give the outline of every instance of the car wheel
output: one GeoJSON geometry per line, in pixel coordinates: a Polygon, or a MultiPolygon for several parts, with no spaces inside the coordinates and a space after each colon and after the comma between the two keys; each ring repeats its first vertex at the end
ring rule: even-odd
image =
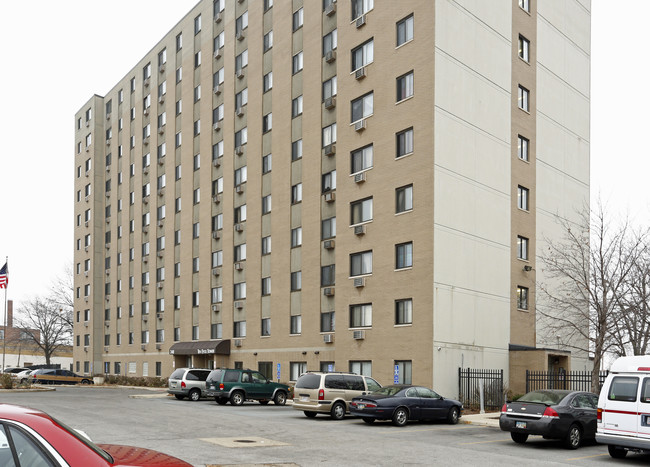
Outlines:
{"type": "Polygon", "coordinates": [[[83,385],[87,385],[90,384],[90,380],[85,379],[81,381],[82,386],[83,385]]]}
{"type": "Polygon", "coordinates": [[[287,396],[285,392],[281,391],[277,391],[275,395],[273,400],[275,405],[285,405],[287,396]]]}
{"type": "Polygon", "coordinates": [[[262,405],[266,405],[270,402],[267,400],[259,400],[259,403],[262,405]]]}
{"type": "Polygon", "coordinates": [[[198,389],[193,389],[189,392],[188,396],[189,400],[195,402],[200,400],[201,395],[201,391],[198,389]]]}
{"type": "Polygon", "coordinates": [[[217,404],[222,405],[226,405],[228,401],[228,398],[224,397],[215,397],[215,400],[217,404]]]}
{"type": "Polygon", "coordinates": [[[337,402],[332,406],[331,413],[331,417],[336,420],[342,420],[345,416],[346,409],[344,404],[341,402],[337,402]]]}
{"type": "Polygon", "coordinates": [[[409,416],[407,408],[402,407],[398,407],[395,411],[392,418],[392,421],[395,426],[401,427],[406,425],[408,421],[409,416]]]}
{"type": "Polygon", "coordinates": [[[307,416],[309,418],[315,418],[317,414],[316,412],[306,411],[304,411],[305,416],[307,416]]]}
{"type": "Polygon", "coordinates": [[[236,391],[231,394],[230,398],[230,402],[231,404],[236,406],[240,406],[244,403],[245,399],[243,392],[239,391],[236,391]]]}
{"type": "Polygon", "coordinates": [[[449,411],[447,418],[447,422],[450,424],[457,424],[459,420],[459,409],[456,407],[452,407],[449,411]]]}
{"type": "Polygon", "coordinates": [[[525,443],[528,437],[528,434],[524,433],[519,433],[511,432],[511,436],[512,440],[516,443],[521,444],[525,443]]]}
{"type": "Polygon", "coordinates": [[[184,399],[184,395],[180,394],[174,394],[175,398],[179,400],[183,400],[184,399]]]}
{"type": "Polygon", "coordinates": [[[608,451],[611,457],[617,459],[621,459],[627,456],[627,450],[624,449],[620,447],[612,445],[608,445],[608,451]]]}
{"type": "Polygon", "coordinates": [[[363,420],[366,424],[372,424],[374,423],[376,419],[372,418],[364,417],[363,420]]]}
{"type": "Polygon", "coordinates": [[[568,449],[576,449],[580,446],[582,437],[582,433],[580,427],[576,424],[571,425],[564,441],[564,446],[568,449]]]}

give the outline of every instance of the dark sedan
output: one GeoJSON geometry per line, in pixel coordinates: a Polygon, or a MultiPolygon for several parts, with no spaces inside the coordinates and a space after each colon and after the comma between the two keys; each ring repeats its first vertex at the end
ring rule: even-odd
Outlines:
{"type": "Polygon", "coordinates": [[[350,404],[350,411],[351,415],[362,418],[365,423],[372,423],[376,420],[391,420],[395,426],[405,426],[409,420],[426,420],[443,419],[452,424],[456,424],[461,416],[463,406],[459,401],[444,398],[431,389],[425,387],[405,385],[392,385],[383,387],[371,393],[353,398],[350,404]]]}
{"type": "Polygon", "coordinates": [[[541,435],[547,439],[562,439],[567,449],[578,449],[583,439],[594,439],[597,426],[597,410],[598,396],[593,393],[563,390],[538,390],[527,393],[516,401],[508,402],[503,406],[500,417],[500,428],[504,431],[509,431],[513,440],[517,443],[524,443],[530,435],[541,435]]]}

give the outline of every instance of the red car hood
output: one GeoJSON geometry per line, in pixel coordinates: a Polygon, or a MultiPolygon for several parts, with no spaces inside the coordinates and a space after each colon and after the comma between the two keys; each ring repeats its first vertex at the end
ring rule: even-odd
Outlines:
{"type": "Polygon", "coordinates": [[[138,447],[120,445],[104,444],[98,444],[99,447],[109,453],[114,459],[114,466],[145,467],[192,467],[190,464],[175,457],[156,451],[138,447]]]}

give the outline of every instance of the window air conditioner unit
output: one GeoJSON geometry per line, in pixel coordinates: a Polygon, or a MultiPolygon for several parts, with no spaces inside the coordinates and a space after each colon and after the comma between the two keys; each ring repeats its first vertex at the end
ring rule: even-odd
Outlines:
{"type": "Polygon", "coordinates": [[[221,269],[219,268],[213,268],[212,270],[212,274],[215,276],[219,276],[221,273],[221,269]]]}
{"type": "Polygon", "coordinates": [[[165,283],[162,282],[157,282],[157,284],[156,284],[158,289],[162,289],[163,288],[163,284],[165,283]]]}
{"type": "Polygon", "coordinates": [[[359,225],[354,227],[354,234],[358,236],[363,235],[366,233],[366,229],[365,225],[359,225]]]}
{"type": "Polygon", "coordinates": [[[334,335],[332,334],[327,334],[323,335],[323,342],[326,343],[333,343],[334,341],[334,335]]]}
{"type": "Polygon", "coordinates": [[[219,239],[221,236],[221,234],[219,230],[215,231],[213,231],[212,234],[213,239],[219,239]]]}
{"type": "Polygon", "coordinates": [[[148,291],[148,286],[144,285],[143,287],[142,285],[142,292],[147,293],[148,291]]]}
{"type": "Polygon", "coordinates": [[[219,12],[214,16],[214,19],[216,23],[220,23],[222,20],[222,14],[223,13],[219,12]]]}
{"type": "Polygon", "coordinates": [[[354,175],[354,182],[357,183],[361,183],[366,181],[366,172],[362,172],[354,175]]]}
{"type": "Polygon", "coordinates": [[[216,194],[218,195],[213,195],[212,199],[215,204],[219,204],[221,202],[221,198],[220,195],[216,194]]]}
{"type": "Polygon", "coordinates": [[[238,79],[242,79],[244,76],[244,72],[242,68],[236,70],[236,76],[238,79]]]}
{"type": "Polygon", "coordinates": [[[160,96],[158,101],[161,105],[162,104],[165,102],[165,97],[163,94],[162,96],[160,96]]]}
{"type": "MultiPolygon", "coordinates": [[[[217,95],[221,94],[222,90],[222,86],[220,85],[216,85],[213,90],[216,95],[217,95]]],[[[216,54],[215,55],[216,57],[216,54]]]]}
{"type": "Polygon", "coordinates": [[[335,61],[336,59],[336,51],[332,50],[330,51],[328,51],[325,55],[325,60],[327,63],[331,63],[335,61]]]}
{"type": "Polygon", "coordinates": [[[108,199],[110,196],[110,191],[107,191],[105,194],[105,195],[108,199]]]}
{"type": "Polygon", "coordinates": [[[213,160],[213,166],[215,167],[219,167],[221,164],[221,157],[218,157],[213,160]]]}
{"type": "Polygon", "coordinates": [[[324,197],[325,201],[329,203],[335,201],[336,197],[335,196],[335,192],[329,192],[324,195],[324,197]]]}
{"type": "Polygon", "coordinates": [[[158,223],[158,227],[162,227],[164,226],[164,222],[163,220],[159,220],[158,223]]]}
{"type": "Polygon", "coordinates": [[[150,174],[149,173],[149,169],[150,168],[146,167],[143,169],[143,173],[146,175],[150,174]]]}
{"type": "Polygon", "coordinates": [[[148,263],[148,256],[144,256],[143,259],[143,263],[148,263]]]}
{"type": "Polygon", "coordinates": [[[359,132],[365,130],[366,128],[366,119],[362,119],[354,123],[354,127],[355,131],[359,132]]]}
{"type": "Polygon", "coordinates": [[[324,241],[324,248],[327,249],[334,249],[335,245],[335,241],[333,240],[328,240],[324,241]]]}
{"type": "Polygon", "coordinates": [[[235,189],[236,193],[240,194],[244,193],[244,189],[243,185],[237,185],[235,189]]]}
{"type": "Polygon", "coordinates": [[[148,320],[148,316],[149,315],[146,314],[142,315],[142,320],[143,322],[147,322],[148,320]]]}
{"type": "Polygon", "coordinates": [[[235,270],[240,271],[244,269],[243,263],[239,262],[235,262],[234,265],[235,270]]]}
{"type": "MultiPolygon", "coordinates": [[[[85,227],[88,227],[89,226],[89,222],[87,221],[85,221],[85,227]]],[[[87,249],[86,250],[87,252],[87,249]]]]}
{"type": "Polygon", "coordinates": [[[107,277],[110,273],[110,269],[105,269],[105,275],[107,275],[107,277]]]}
{"type": "Polygon", "coordinates": [[[361,277],[363,278],[355,278],[354,281],[354,287],[359,288],[365,287],[365,278],[361,277]]]}
{"type": "Polygon", "coordinates": [[[156,345],[156,350],[161,350],[162,348],[162,344],[158,343],[156,345]]]}
{"type": "Polygon", "coordinates": [[[365,14],[356,19],[356,28],[360,28],[366,24],[366,16],[365,14]]]}
{"type": "Polygon", "coordinates": [[[220,312],[221,310],[221,306],[219,304],[216,304],[212,305],[212,311],[215,312],[220,312]]]}
{"type": "Polygon", "coordinates": [[[235,149],[235,154],[238,155],[243,155],[244,152],[244,148],[241,146],[237,146],[235,149]]]}
{"type": "Polygon", "coordinates": [[[143,112],[145,116],[148,116],[149,114],[149,108],[145,108],[143,112]]]}
{"type": "Polygon", "coordinates": [[[243,224],[239,223],[237,224],[235,224],[235,231],[240,232],[241,232],[245,229],[244,228],[243,224]]]}
{"type": "Polygon", "coordinates": [[[148,145],[149,143],[150,138],[148,137],[147,137],[143,139],[143,143],[144,145],[148,145]]]}
{"type": "Polygon", "coordinates": [[[106,120],[110,120],[111,118],[111,113],[107,113],[109,114],[106,114],[106,120]]]}
{"type": "Polygon", "coordinates": [[[326,296],[331,297],[335,295],[335,288],[331,287],[326,287],[328,288],[324,288],[323,293],[326,296]]]}
{"type": "Polygon", "coordinates": [[[162,156],[158,158],[158,162],[159,166],[163,166],[164,164],[165,156],[162,156]]]}
{"type": "Polygon", "coordinates": [[[90,146],[86,146],[86,152],[90,152],[90,146]]]}
{"type": "Polygon", "coordinates": [[[88,346],[84,346],[84,351],[87,352],[88,352],[89,347],[88,346]]]}
{"type": "Polygon", "coordinates": [[[164,73],[165,71],[165,65],[163,64],[159,66],[159,71],[160,73],[164,73]]]}
{"type": "Polygon", "coordinates": [[[88,177],[89,177],[90,173],[90,170],[86,170],[85,172],[85,176],[88,177]]]}
{"type": "Polygon", "coordinates": [[[323,151],[325,156],[331,156],[335,154],[336,152],[336,148],[334,144],[330,144],[326,146],[325,146],[323,151]]]}
{"type": "Polygon", "coordinates": [[[245,37],[245,32],[243,30],[236,32],[236,38],[238,41],[242,41],[245,37]]]}
{"type": "Polygon", "coordinates": [[[353,331],[353,338],[356,340],[361,340],[365,339],[365,331],[363,330],[359,330],[357,331],[353,331]]]}
{"type": "Polygon", "coordinates": [[[111,143],[111,138],[107,138],[106,140],[106,144],[108,147],[111,143]]]}
{"type": "MultiPolygon", "coordinates": [[[[222,49],[221,47],[216,50],[215,50],[214,54],[214,58],[217,59],[221,58],[222,54],[222,49]]],[[[218,94],[217,90],[218,88],[219,87],[215,87],[215,93],[218,94]]]]}
{"type": "Polygon", "coordinates": [[[164,188],[163,190],[162,188],[157,191],[158,196],[163,196],[164,194],[164,188]]]}
{"type": "Polygon", "coordinates": [[[111,219],[112,218],[108,217],[106,219],[106,223],[109,224],[111,219]]]}
{"type": "Polygon", "coordinates": [[[365,78],[366,74],[366,72],[365,67],[361,67],[355,71],[355,79],[358,80],[365,78]]]}
{"type": "Polygon", "coordinates": [[[110,172],[110,166],[106,166],[106,171],[109,172],[110,172]]]}
{"type": "Polygon", "coordinates": [[[149,232],[149,230],[148,226],[144,226],[142,230],[145,234],[149,232]]]}
{"type": "Polygon", "coordinates": [[[105,246],[105,247],[107,250],[110,249],[110,243],[106,243],[105,246]]]}
{"type": "Polygon", "coordinates": [[[144,197],[143,198],[143,204],[147,204],[149,202],[149,198],[150,197],[146,196],[144,197]]]}
{"type": "Polygon", "coordinates": [[[158,312],[157,311],[156,316],[158,320],[162,320],[164,316],[163,312],[158,312]]]}
{"type": "Polygon", "coordinates": [[[213,125],[213,130],[215,131],[219,131],[221,130],[221,126],[220,122],[215,122],[213,125]]]}
{"type": "Polygon", "coordinates": [[[329,110],[335,108],[336,104],[336,98],[334,97],[328,97],[330,98],[326,98],[324,102],[325,108],[329,110]]]}
{"type": "Polygon", "coordinates": [[[142,344],[141,346],[141,350],[146,351],[146,344],[142,344]]]}
{"type": "Polygon", "coordinates": [[[234,303],[234,307],[238,309],[242,309],[244,306],[244,302],[240,301],[235,301],[234,303]]]}
{"type": "Polygon", "coordinates": [[[87,277],[88,277],[88,271],[84,271],[84,276],[87,277]]]}
{"type": "Polygon", "coordinates": [[[336,3],[332,3],[326,7],[325,12],[326,16],[332,16],[336,11],[336,3]]]}
{"type": "Polygon", "coordinates": [[[150,78],[146,78],[144,81],[144,86],[147,87],[150,85],[150,78]]]}
{"type": "Polygon", "coordinates": [[[88,202],[89,202],[90,198],[89,194],[88,196],[85,197],[85,201],[88,202]]]}
{"type": "Polygon", "coordinates": [[[237,107],[235,112],[236,114],[236,116],[241,117],[244,115],[244,111],[242,106],[238,106],[240,107],[237,107]]]}
{"type": "Polygon", "coordinates": [[[109,350],[109,348],[105,346],[104,348],[104,352],[107,353],[109,350]]]}
{"type": "Polygon", "coordinates": [[[85,252],[88,252],[89,251],[89,247],[87,246],[85,246],[84,250],[85,248],[85,252]]]}
{"type": "Polygon", "coordinates": [[[87,296],[84,297],[85,302],[88,302],[89,301],[89,297],[87,296]]]}
{"type": "Polygon", "coordinates": [[[90,126],[90,122],[91,121],[87,120],[86,120],[85,124],[86,122],[86,127],[89,127],[90,126]]]}
{"type": "Polygon", "coordinates": [[[242,345],[242,340],[240,339],[235,339],[234,342],[234,346],[237,347],[241,347],[242,345]]]}
{"type": "Polygon", "coordinates": [[[158,258],[163,258],[164,255],[162,251],[161,251],[157,253],[158,258]]]}
{"type": "MultiPolygon", "coordinates": [[[[165,130],[165,128],[166,127],[162,126],[158,129],[158,134],[161,135],[163,135],[165,130]]],[[[160,159],[159,157],[159,163],[160,161],[161,157],[160,159]]]]}

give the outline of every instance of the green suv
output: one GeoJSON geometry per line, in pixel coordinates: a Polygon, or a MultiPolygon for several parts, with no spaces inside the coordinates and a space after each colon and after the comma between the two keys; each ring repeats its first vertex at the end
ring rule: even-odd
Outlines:
{"type": "Polygon", "coordinates": [[[221,405],[225,405],[229,400],[232,405],[242,405],[245,400],[257,400],[265,406],[272,399],[275,405],[285,405],[287,397],[289,393],[289,386],[271,381],[259,372],[250,370],[236,369],[216,369],[209,374],[206,383],[206,390],[208,397],[214,397],[216,402],[221,405]]]}

